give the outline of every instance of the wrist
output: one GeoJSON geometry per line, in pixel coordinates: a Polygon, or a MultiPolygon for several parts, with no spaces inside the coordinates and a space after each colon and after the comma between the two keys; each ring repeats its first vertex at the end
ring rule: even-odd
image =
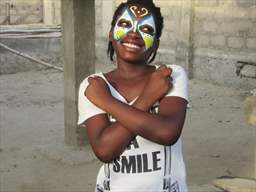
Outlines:
{"type": "Polygon", "coordinates": [[[113,96],[108,97],[110,98],[105,99],[105,102],[104,100],[103,104],[101,108],[105,111],[109,113],[110,112],[112,107],[117,101],[113,96]]]}
{"type": "Polygon", "coordinates": [[[150,107],[155,103],[153,102],[148,98],[150,97],[144,96],[143,95],[141,96],[137,99],[133,105],[135,107],[138,109],[142,110],[143,111],[148,111],[150,107]]]}

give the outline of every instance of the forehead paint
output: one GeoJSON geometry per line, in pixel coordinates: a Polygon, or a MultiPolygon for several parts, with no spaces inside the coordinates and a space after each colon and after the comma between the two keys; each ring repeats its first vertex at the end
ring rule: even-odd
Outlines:
{"type": "Polygon", "coordinates": [[[116,23],[113,32],[113,36],[115,40],[120,42],[120,40],[124,38],[128,33],[132,31],[135,32],[137,31],[139,33],[145,44],[145,48],[146,50],[152,47],[154,41],[156,29],[155,22],[153,17],[146,8],[139,8],[136,6],[131,6],[130,8],[126,8],[123,13],[119,18],[116,23]],[[142,31],[140,27],[144,25],[149,26],[153,28],[153,34],[145,33],[147,32],[142,31]],[[118,25],[121,20],[122,20],[126,21],[130,23],[129,27],[120,26],[118,25]]]}
{"type": "Polygon", "coordinates": [[[134,16],[138,18],[144,17],[145,16],[149,14],[149,11],[145,8],[144,7],[140,8],[136,6],[131,6],[130,9],[134,16]]]}

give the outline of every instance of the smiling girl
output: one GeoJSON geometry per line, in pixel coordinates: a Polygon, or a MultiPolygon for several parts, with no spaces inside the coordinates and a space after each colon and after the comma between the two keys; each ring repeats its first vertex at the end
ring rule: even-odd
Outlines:
{"type": "Polygon", "coordinates": [[[150,0],[129,0],[125,3],[120,4],[114,14],[109,35],[108,54],[111,60],[116,56],[117,68],[107,73],[96,73],[84,79],[80,86],[79,93],[79,117],[78,124],[84,123],[86,127],[88,138],[95,154],[104,164],[99,171],[95,191],[100,192],[110,191],[115,192],[187,192],[185,168],[181,150],[181,134],[186,114],[188,99],[186,74],[182,67],[175,65],[168,65],[155,66],[149,65],[155,58],[159,44],[163,26],[163,19],[159,8],[150,0]]]}

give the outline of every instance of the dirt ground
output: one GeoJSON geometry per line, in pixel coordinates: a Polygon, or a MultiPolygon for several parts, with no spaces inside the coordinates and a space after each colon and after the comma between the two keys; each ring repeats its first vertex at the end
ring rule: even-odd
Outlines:
{"type": "MultiPolygon", "coordinates": [[[[33,71],[0,76],[0,192],[10,191],[21,192],[59,192],[63,191],[70,192],[89,192],[93,191],[96,176],[98,169],[101,164],[86,147],[81,148],[69,147],[64,144],[63,91],[63,74],[52,70],[45,70],[41,71],[33,71]]],[[[244,122],[243,109],[244,92],[226,87],[222,87],[196,80],[190,80],[190,95],[191,107],[188,111],[186,122],[183,133],[183,152],[186,164],[189,188],[191,192],[215,192],[220,190],[210,185],[215,178],[227,176],[254,177],[254,151],[255,129],[244,122]]]]}

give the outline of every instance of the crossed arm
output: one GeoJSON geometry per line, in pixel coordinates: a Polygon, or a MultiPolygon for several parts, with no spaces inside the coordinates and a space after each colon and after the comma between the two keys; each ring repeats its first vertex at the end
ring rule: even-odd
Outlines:
{"type": "Polygon", "coordinates": [[[150,114],[148,111],[153,104],[167,93],[170,88],[170,84],[167,76],[172,72],[167,70],[159,70],[154,76],[154,72],[151,78],[140,96],[132,106],[130,106],[119,101],[112,97],[105,82],[99,77],[95,77],[89,80],[90,84],[86,90],[85,94],[89,100],[102,109],[113,116],[118,122],[111,123],[108,119],[107,115],[103,114],[97,115],[85,121],[87,129],[87,133],[89,140],[94,152],[99,159],[104,162],[110,162],[122,153],[134,137],[138,135],[157,143],[164,145],[170,145],[175,143],[178,139],[181,133],[185,117],[187,101],[179,97],[165,97],[161,99],[158,114],[150,114]]]}

